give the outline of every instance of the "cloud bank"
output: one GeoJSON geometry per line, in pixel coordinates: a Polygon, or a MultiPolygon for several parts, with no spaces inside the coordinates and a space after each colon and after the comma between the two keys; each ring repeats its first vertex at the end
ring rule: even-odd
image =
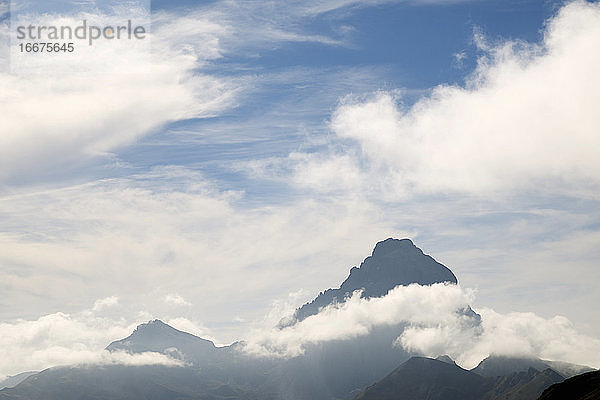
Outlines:
{"type": "Polygon", "coordinates": [[[108,303],[105,298],[97,301],[92,309],[72,314],[56,313],[43,316],[35,320],[18,320],[0,323],[0,346],[3,350],[3,356],[0,360],[0,376],[11,375],[25,371],[40,370],[53,366],[68,365],[101,364],[154,365],[180,366],[182,362],[158,353],[129,354],[122,352],[109,352],[103,349],[111,342],[129,336],[138,323],[128,323],[123,319],[103,316],[96,305],[108,303]]]}
{"type": "Polygon", "coordinates": [[[472,367],[488,355],[537,357],[557,361],[563,361],[600,368],[600,340],[579,333],[565,316],[556,316],[548,319],[529,312],[514,312],[502,314],[488,308],[480,308],[476,310],[482,317],[481,331],[465,329],[456,324],[437,324],[413,326],[405,330],[397,340],[397,344],[410,351],[434,357],[445,352],[455,357],[458,363],[464,366],[472,367]]]}
{"type": "Polygon", "coordinates": [[[488,308],[478,308],[474,310],[481,315],[481,323],[476,317],[464,312],[475,299],[474,291],[450,284],[436,284],[429,286],[414,285],[398,286],[382,298],[362,299],[358,291],[344,303],[326,307],[317,314],[286,328],[257,330],[249,337],[245,350],[251,354],[266,356],[293,357],[303,354],[306,345],[336,340],[348,340],[355,337],[368,335],[375,326],[398,326],[397,345],[412,353],[434,357],[447,353],[465,368],[473,368],[489,354],[511,356],[530,356],[600,367],[600,340],[578,333],[568,319],[562,316],[545,319],[533,313],[514,313],[502,314],[488,308]]]}
{"type": "Polygon", "coordinates": [[[326,307],[320,312],[286,328],[275,328],[264,331],[257,331],[248,340],[245,350],[252,354],[271,354],[287,357],[293,357],[302,354],[304,345],[335,340],[344,340],[366,335],[376,326],[395,325],[405,322],[428,323],[449,319],[469,319],[459,312],[466,308],[472,295],[455,285],[445,284],[437,284],[430,287],[417,285],[400,286],[392,290],[385,296],[378,298],[363,299],[359,290],[344,302],[326,307]]]}

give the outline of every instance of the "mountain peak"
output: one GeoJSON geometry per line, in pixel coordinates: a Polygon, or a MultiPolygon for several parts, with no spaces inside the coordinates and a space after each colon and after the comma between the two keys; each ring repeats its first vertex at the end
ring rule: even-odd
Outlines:
{"type": "Polygon", "coordinates": [[[388,239],[381,241],[376,244],[371,256],[376,256],[385,255],[398,250],[417,249],[418,251],[422,251],[417,247],[416,247],[412,241],[408,238],[400,239],[388,238],[388,239]]]}
{"type": "Polygon", "coordinates": [[[414,245],[410,239],[397,239],[389,238],[376,244],[371,256],[367,257],[358,268],[352,268],[349,276],[339,288],[350,292],[359,289],[364,289],[365,297],[382,297],[391,289],[399,285],[408,285],[412,283],[423,285],[445,282],[457,283],[456,277],[448,268],[434,260],[431,256],[425,255],[421,249],[414,245]]]}
{"type": "Polygon", "coordinates": [[[457,280],[455,276],[448,268],[434,260],[431,256],[427,255],[409,239],[399,239],[389,238],[376,244],[371,255],[362,262],[359,267],[352,267],[348,278],[342,283],[338,289],[330,289],[323,292],[314,300],[297,310],[292,321],[281,321],[280,326],[287,326],[294,321],[300,321],[311,315],[317,314],[319,309],[337,301],[343,301],[355,291],[363,289],[363,298],[380,297],[386,295],[388,291],[399,285],[408,285],[414,283],[422,285],[430,285],[435,283],[450,282],[456,284],[457,280]]]}
{"type": "Polygon", "coordinates": [[[106,349],[110,351],[125,351],[131,353],[153,352],[168,353],[174,348],[183,353],[194,353],[198,350],[214,351],[215,345],[210,340],[203,339],[189,333],[178,330],[158,319],[156,319],[142,324],[138,325],[131,335],[126,338],[111,343],[106,349]]]}
{"type": "Polygon", "coordinates": [[[155,319],[150,321],[149,322],[138,325],[134,331],[134,333],[137,332],[155,331],[166,330],[177,330],[159,319],[155,319]]]}

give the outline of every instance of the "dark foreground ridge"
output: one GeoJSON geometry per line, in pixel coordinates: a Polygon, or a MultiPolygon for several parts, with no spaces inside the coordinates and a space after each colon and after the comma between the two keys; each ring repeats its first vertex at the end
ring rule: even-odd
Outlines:
{"type": "Polygon", "coordinates": [[[422,285],[430,285],[436,283],[450,282],[456,284],[457,279],[450,269],[439,263],[429,255],[424,254],[422,250],[413,244],[410,239],[395,239],[389,238],[376,244],[371,256],[367,257],[358,268],[353,266],[347,279],[342,283],[338,289],[329,289],[322,293],[311,302],[304,305],[296,311],[292,321],[282,322],[282,326],[289,325],[318,313],[321,308],[336,302],[341,302],[357,290],[364,289],[363,298],[380,297],[386,295],[388,291],[399,285],[409,285],[414,283],[422,285]]]}
{"type": "Polygon", "coordinates": [[[600,400],[600,371],[594,371],[573,377],[561,383],[556,384],[545,390],[539,400],[562,400],[566,399],[573,400],[600,400]]]}

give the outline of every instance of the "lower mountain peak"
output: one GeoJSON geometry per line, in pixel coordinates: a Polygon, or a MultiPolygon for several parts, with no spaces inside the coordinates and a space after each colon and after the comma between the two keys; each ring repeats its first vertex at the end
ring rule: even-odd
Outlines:
{"type": "Polygon", "coordinates": [[[126,338],[113,342],[105,349],[112,352],[115,351],[124,351],[130,353],[157,352],[172,356],[174,353],[178,354],[182,354],[184,359],[195,359],[199,357],[214,353],[216,348],[213,342],[179,330],[157,319],[138,325],[131,335],[126,338]]]}

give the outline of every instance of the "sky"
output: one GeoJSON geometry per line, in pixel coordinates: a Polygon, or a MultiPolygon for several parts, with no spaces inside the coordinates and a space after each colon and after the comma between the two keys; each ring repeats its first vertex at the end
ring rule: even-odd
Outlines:
{"type": "MultiPolygon", "coordinates": [[[[99,359],[95,351],[129,334],[136,325],[154,318],[226,345],[253,331],[258,343],[286,341],[295,352],[302,330],[282,337],[263,328],[329,287],[337,287],[382,239],[406,237],[453,271],[461,284],[454,305],[466,302],[488,319],[490,331],[475,354],[463,352],[470,339],[451,323],[441,328],[407,315],[417,326],[398,339],[401,345],[431,355],[446,342],[467,365],[489,350],[493,339],[511,331],[516,343],[524,330],[539,337],[541,325],[550,336],[511,348],[600,367],[600,360],[586,356],[599,348],[598,290],[600,245],[600,113],[600,4],[588,1],[468,0],[165,1],[153,0],[150,10],[122,9],[117,16],[151,25],[148,40],[79,46],[71,57],[21,57],[10,40],[9,17],[23,16],[21,1],[0,2],[0,328],[0,348],[11,348],[10,358],[0,365],[0,376],[80,360],[99,359]],[[559,349],[546,345],[566,336],[559,349]]],[[[82,9],[62,10],[61,21],[73,24],[84,17],[101,24],[111,19],[89,1],[77,3],[82,9]]],[[[363,321],[348,328],[349,336],[368,331],[374,322],[363,321]]],[[[41,21],[56,21],[57,15],[41,15],[41,21]]],[[[434,299],[447,288],[430,289],[434,299]]],[[[339,336],[323,334],[318,341],[339,336]]]]}

